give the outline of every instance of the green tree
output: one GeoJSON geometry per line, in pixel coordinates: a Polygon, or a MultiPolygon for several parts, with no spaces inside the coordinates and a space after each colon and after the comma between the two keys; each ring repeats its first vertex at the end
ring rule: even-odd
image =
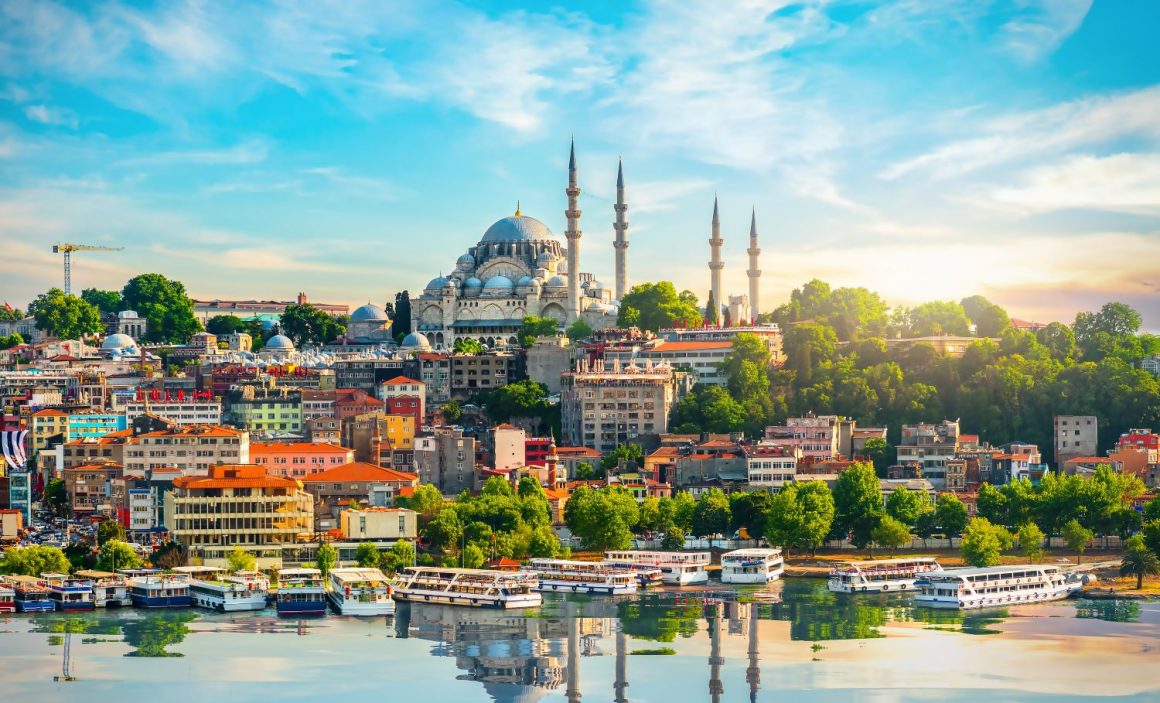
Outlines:
{"type": "Polygon", "coordinates": [[[565,507],[565,522],[571,531],[582,540],[586,549],[602,551],[613,549],[625,549],[631,546],[633,529],[639,520],[639,508],[631,493],[618,485],[597,489],[581,486],[571,496],[565,507]]]}
{"type": "Polygon", "coordinates": [[[154,567],[164,569],[171,569],[175,567],[188,565],[188,551],[184,546],[175,541],[169,541],[164,543],[150,555],[150,561],[154,567]]]}
{"type": "Polygon", "coordinates": [[[102,544],[108,540],[115,540],[126,541],[126,531],[123,525],[116,520],[103,520],[98,526],[97,531],[97,540],[98,544],[102,544]]]}
{"type": "Polygon", "coordinates": [[[317,551],[315,560],[316,566],[321,572],[324,577],[329,574],[330,570],[336,565],[339,557],[338,551],[334,546],[329,543],[323,543],[317,551]]]}
{"type": "Polygon", "coordinates": [[[937,514],[933,509],[927,509],[919,515],[915,525],[915,531],[917,536],[923,540],[924,550],[927,545],[927,540],[934,534],[938,527],[937,514]]]}
{"type": "Polygon", "coordinates": [[[252,553],[240,547],[236,547],[226,554],[227,568],[230,572],[251,571],[256,570],[257,562],[256,556],[252,553]]]}
{"type": "Polygon", "coordinates": [[[942,335],[968,335],[970,320],[961,304],[949,301],[932,301],[909,309],[906,313],[906,322],[905,337],[918,337],[942,335]]]}
{"type": "Polygon", "coordinates": [[[402,539],[395,542],[387,553],[395,571],[404,568],[415,565],[416,561],[416,551],[414,543],[408,540],[402,539]]]}
{"type": "Polygon", "coordinates": [[[807,548],[816,554],[816,548],[822,544],[831,530],[835,516],[835,505],[833,496],[827,484],[819,480],[800,483],[786,483],[772,499],[765,521],[765,535],[771,544],[779,545],[788,550],[794,548],[807,548]]]}
{"type": "Polygon", "coordinates": [[[1103,334],[1113,338],[1134,336],[1139,329],[1142,319],[1139,313],[1128,304],[1117,302],[1108,302],[1097,313],[1081,312],[1077,314],[1073,327],[1077,345],[1083,353],[1084,358],[1091,358],[1098,347],[1099,335],[1103,334]]]}
{"type": "Polygon", "coordinates": [[[883,513],[883,502],[879,480],[871,464],[863,462],[856,462],[840,474],[833,490],[833,497],[836,511],[834,525],[840,533],[848,533],[852,542],[859,548],[864,548],[872,541],[871,532],[878,523],[883,513]]]}
{"type": "Polygon", "coordinates": [[[238,317],[230,314],[218,315],[209,318],[206,323],[206,331],[217,336],[221,336],[248,331],[247,323],[238,317]]]}
{"type": "Polygon", "coordinates": [[[454,400],[449,400],[441,406],[443,417],[445,422],[451,424],[457,424],[462,417],[462,408],[458,402],[454,400]]]}
{"type": "Polygon", "coordinates": [[[1160,559],[1155,552],[1149,549],[1140,535],[1136,535],[1127,540],[1120,566],[1120,573],[1124,576],[1135,576],[1137,580],[1136,590],[1141,590],[1143,586],[1143,580],[1145,576],[1160,575],[1160,559]]]}
{"type": "Polygon", "coordinates": [[[13,334],[0,336],[0,350],[5,350],[25,344],[24,338],[18,333],[11,333],[13,334]]]}
{"type": "Polygon", "coordinates": [[[51,288],[48,292],[40,295],[29,306],[29,314],[36,319],[36,327],[50,335],[62,339],[78,339],[88,335],[101,333],[104,329],[98,308],[90,303],[76,296],[66,295],[61,289],[51,288]]]}
{"type": "Polygon", "coordinates": [[[69,561],[62,550],[56,547],[40,545],[33,545],[22,547],[10,547],[5,550],[0,561],[0,574],[38,576],[43,573],[69,573],[71,569],[69,561]]]}
{"type": "Polygon", "coordinates": [[[448,506],[440,510],[427,524],[424,531],[427,540],[436,548],[445,553],[457,546],[463,536],[463,525],[460,519],[456,508],[448,506]]]}
{"type": "Polygon", "coordinates": [[[281,316],[279,324],[282,333],[291,339],[298,346],[306,344],[326,344],[345,334],[346,330],[345,320],[333,316],[326,312],[307,303],[288,305],[281,316]]]}
{"type": "Polygon", "coordinates": [[[871,532],[871,538],[873,543],[881,547],[890,549],[892,558],[897,548],[908,545],[911,539],[910,529],[907,525],[888,514],[883,516],[871,532]]]}
{"type": "Polygon", "coordinates": [[[392,321],[391,330],[397,342],[401,342],[406,335],[412,333],[412,308],[408,291],[404,290],[396,293],[393,306],[394,314],[390,316],[392,321]]]}
{"type": "MultiPolygon", "coordinates": [[[[692,529],[693,514],[695,509],[695,501],[690,493],[684,491],[674,494],[668,504],[671,522],[682,529],[687,535],[692,529]]],[[[664,513],[665,503],[662,499],[662,511],[664,513]]]]}
{"type": "Polygon", "coordinates": [[[639,508],[639,516],[637,524],[634,529],[635,534],[643,534],[647,532],[655,532],[662,531],[666,526],[660,511],[660,502],[658,498],[654,496],[647,496],[641,502],[639,508]]]}
{"type": "Polygon", "coordinates": [[[95,306],[103,314],[110,314],[119,312],[125,309],[123,303],[122,297],[120,291],[111,291],[89,288],[82,291],[81,298],[85,301],[95,306]]]}
{"type": "Polygon", "coordinates": [[[1034,564],[1042,557],[1044,550],[1043,544],[1044,538],[1044,534],[1035,523],[1030,521],[1023,524],[1019,529],[1017,535],[1020,548],[1029,559],[1029,563],[1034,564]]]}
{"type": "Polygon", "coordinates": [[[1002,491],[988,483],[983,482],[979,489],[976,500],[976,509],[978,516],[982,517],[995,524],[1010,524],[1008,518],[1008,503],[1007,498],[1002,491]]]}
{"type": "Polygon", "coordinates": [[[604,454],[601,458],[601,470],[606,473],[620,466],[623,461],[630,469],[639,468],[643,464],[644,452],[642,445],[631,444],[620,444],[612,450],[604,454]]]}
{"type": "Polygon", "coordinates": [[[133,309],[148,322],[144,341],[177,343],[184,342],[193,334],[201,330],[201,325],[194,315],[193,304],[183,284],[155,273],[137,275],[128,281],[122,292],[125,309],[133,309]]]}
{"type": "Polygon", "coordinates": [[[1076,346],[1076,338],[1070,327],[1058,322],[1052,322],[1037,332],[1036,337],[1038,342],[1045,347],[1054,359],[1062,363],[1070,363],[1075,356],[1076,346]]]}
{"type": "Polygon", "coordinates": [[[1065,524],[1062,530],[1061,535],[1069,549],[1077,552],[1077,564],[1082,562],[1082,557],[1087,545],[1095,536],[1093,531],[1084,527],[1077,519],[1073,518],[1065,524]]]}
{"type": "Polygon", "coordinates": [[[380,553],[376,546],[369,542],[361,542],[356,549],[355,556],[356,561],[360,567],[373,568],[377,568],[380,564],[380,553]]]}
{"type": "Polygon", "coordinates": [[[111,539],[101,543],[98,558],[94,568],[104,571],[114,572],[120,569],[127,569],[140,568],[144,566],[144,561],[131,545],[121,540],[111,539]]]}
{"type": "Polygon", "coordinates": [[[571,478],[575,480],[584,481],[597,479],[596,470],[591,463],[582,461],[581,462],[577,462],[574,474],[571,478]]]}
{"type": "Polygon", "coordinates": [[[720,306],[715,299],[712,291],[710,291],[706,300],[705,313],[703,317],[706,324],[713,325],[717,325],[719,321],[719,312],[720,306]]]}
{"type": "Polygon", "coordinates": [[[950,545],[953,537],[963,533],[964,529],[968,526],[968,512],[966,507],[958,497],[949,493],[943,493],[936,498],[935,512],[936,520],[939,526],[943,531],[950,545]]]}
{"type": "Polygon", "coordinates": [[[696,303],[696,297],[686,291],[679,295],[671,282],[662,281],[655,283],[645,283],[634,286],[622,299],[617,322],[619,327],[636,326],[643,330],[655,332],[662,328],[678,326],[695,327],[701,324],[701,316],[696,303]]]}
{"type": "Polygon", "coordinates": [[[466,568],[479,568],[483,566],[486,561],[486,557],[482,549],[478,546],[474,544],[468,544],[461,555],[462,566],[466,568]]]}
{"type": "Polygon", "coordinates": [[[1156,497],[1145,504],[1143,512],[1143,522],[1160,521],[1160,497],[1156,497]]]}
{"type": "Polygon", "coordinates": [[[765,533],[765,521],[773,500],[773,494],[765,491],[737,491],[730,494],[731,528],[740,530],[744,529],[751,537],[756,538],[765,533]]]}
{"type": "Polygon", "coordinates": [[[540,383],[529,379],[507,384],[488,394],[485,401],[485,408],[488,418],[495,423],[509,422],[514,418],[529,418],[542,417],[548,406],[547,399],[547,387],[540,383]]]}
{"type": "Polygon", "coordinates": [[[566,334],[569,339],[575,341],[585,339],[589,337],[593,334],[593,329],[583,318],[579,318],[566,328],[566,334]]]}
{"type": "Polygon", "coordinates": [[[398,507],[404,507],[415,511],[418,515],[418,519],[421,525],[431,520],[445,505],[444,497],[433,484],[422,484],[417,487],[409,498],[399,498],[395,500],[398,507]]]}
{"type": "Polygon", "coordinates": [[[980,295],[976,295],[963,299],[960,303],[965,313],[976,328],[975,332],[978,337],[996,337],[1009,327],[1010,321],[1007,312],[1002,308],[980,295]]]}
{"type": "Polygon", "coordinates": [[[920,493],[910,491],[904,486],[899,486],[886,500],[885,510],[887,515],[909,527],[914,527],[918,517],[923,511],[925,507],[924,498],[920,493]]]}
{"type": "Polygon", "coordinates": [[[731,512],[729,499],[720,488],[711,488],[698,499],[693,515],[693,534],[698,537],[710,537],[728,530],[731,520],[731,512]]]}
{"type": "Polygon", "coordinates": [[[45,486],[42,498],[45,505],[52,514],[61,517],[67,516],[70,509],[70,504],[69,497],[66,485],[62,479],[51,479],[45,486]]]}
{"type": "Polygon", "coordinates": [[[961,550],[964,560],[969,564],[976,567],[986,567],[998,564],[1003,551],[1010,548],[1012,543],[1012,537],[1006,529],[1000,526],[993,525],[984,518],[973,518],[968,523],[962,537],[961,550]]]}
{"type": "Polygon", "coordinates": [[[669,525],[664,534],[661,545],[663,550],[674,551],[679,551],[684,549],[686,538],[684,530],[676,525],[669,525]]]}
{"type": "Polygon", "coordinates": [[[877,471],[885,471],[890,461],[890,447],[886,440],[880,437],[872,437],[866,441],[863,450],[863,455],[872,462],[877,471]]]}
{"type": "Polygon", "coordinates": [[[552,317],[523,316],[521,328],[517,335],[520,345],[525,348],[529,348],[534,344],[537,337],[545,336],[553,337],[558,334],[560,324],[552,317]]]}
{"type": "Polygon", "coordinates": [[[476,339],[460,337],[456,339],[453,345],[453,353],[457,354],[478,355],[484,353],[484,345],[476,339]]]}

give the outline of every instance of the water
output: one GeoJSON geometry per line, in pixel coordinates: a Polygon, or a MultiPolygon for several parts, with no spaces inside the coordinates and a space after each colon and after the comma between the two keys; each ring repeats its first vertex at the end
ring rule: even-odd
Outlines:
{"type": "Polygon", "coordinates": [[[395,618],[356,619],[333,616],[301,622],[279,619],[274,613],[212,614],[194,610],[146,612],[129,609],[78,615],[9,616],[0,624],[0,700],[103,702],[268,701],[364,700],[439,701],[619,701],[676,703],[686,701],[1077,701],[1095,697],[1160,702],[1160,604],[1119,601],[1069,601],[966,614],[913,608],[905,595],[854,597],[830,594],[820,580],[792,579],[761,590],[655,591],[624,599],[545,596],[544,608],[523,613],[401,604],[395,618]],[[73,682],[53,682],[61,673],[67,631],[73,682]]]}

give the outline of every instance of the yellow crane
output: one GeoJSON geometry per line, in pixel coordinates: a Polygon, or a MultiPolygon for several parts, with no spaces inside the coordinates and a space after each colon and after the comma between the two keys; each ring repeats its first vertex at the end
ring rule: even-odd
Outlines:
{"type": "Polygon", "coordinates": [[[58,253],[63,254],[64,260],[64,293],[67,295],[71,294],[71,256],[72,252],[85,251],[121,251],[124,247],[112,247],[88,245],[69,243],[54,244],[52,249],[53,253],[58,253]]]}

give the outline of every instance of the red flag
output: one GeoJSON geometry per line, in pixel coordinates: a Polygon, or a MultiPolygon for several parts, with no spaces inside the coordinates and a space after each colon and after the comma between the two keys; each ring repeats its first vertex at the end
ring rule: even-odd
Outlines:
{"type": "Polygon", "coordinates": [[[12,312],[14,309],[6,300],[4,304],[5,309],[9,312],[12,312]]]}

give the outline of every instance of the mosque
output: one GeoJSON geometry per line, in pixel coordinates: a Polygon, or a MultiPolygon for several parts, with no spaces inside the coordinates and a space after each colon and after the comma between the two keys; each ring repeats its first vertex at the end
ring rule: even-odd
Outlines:
{"type": "Polygon", "coordinates": [[[621,298],[626,291],[627,209],[622,167],[618,173],[615,230],[616,277],[615,290],[609,289],[591,274],[580,272],[580,191],[573,143],[569,159],[565,241],[558,239],[542,221],[522,214],[519,210],[491,225],[477,244],[459,257],[451,273],[431,279],[422,294],[412,299],[412,332],[403,347],[450,348],[457,339],[475,339],[487,346],[515,345],[525,315],[553,318],[563,328],[581,318],[595,330],[615,326],[621,298]]]}

